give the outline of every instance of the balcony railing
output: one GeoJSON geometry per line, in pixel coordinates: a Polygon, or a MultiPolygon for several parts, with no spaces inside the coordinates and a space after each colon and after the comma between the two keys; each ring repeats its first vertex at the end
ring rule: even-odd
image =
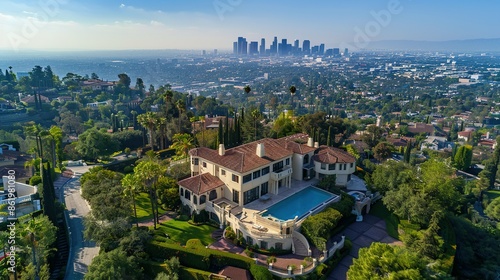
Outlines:
{"type": "Polygon", "coordinates": [[[282,179],[286,177],[291,175],[292,173],[292,168],[288,166],[284,168],[276,171],[273,171],[271,174],[271,179],[277,181],[282,179]]]}

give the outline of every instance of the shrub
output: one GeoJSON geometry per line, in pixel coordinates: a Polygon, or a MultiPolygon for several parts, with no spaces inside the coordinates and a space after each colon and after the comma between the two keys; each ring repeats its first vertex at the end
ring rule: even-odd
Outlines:
{"type": "Polygon", "coordinates": [[[270,271],[266,268],[262,266],[255,264],[252,263],[250,266],[250,272],[255,280],[264,280],[273,279],[273,276],[270,271]]]}
{"type": "Polygon", "coordinates": [[[254,252],[250,249],[248,248],[244,250],[244,252],[248,257],[253,258],[254,254],[254,252]]]}
{"type": "Polygon", "coordinates": [[[275,263],[277,261],[276,257],[272,255],[273,256],[268,256],[266,262],[268,263],[266,264],[275,263]]]}
{"type": "Polygon", "coordinates": [[[185,247],[190,249],[205,248],[205,247],[199,239],[189,239],[186,243],[185,247]]]}
{"type": "Polygon", "coordinates": [[[353,197],[345,192],[341,192],[341,199],[339,202],[331,204],[330,207],[334,209],[335,209],[341,213],[343,217],[346,217],[350,215],[355,202],[353,197]]]}
{"type": "Polygon", "coordinates": [[[35,175],[31,177],[29,181],[29,185],[33,186],[37,186],[38,184],[42,183],[42,179],[41,176],[37,175],[35,175]]]}
{"type": "Polygon", "coordinates": [[[225,238],[229,239],[233,241],[236,239],[236,235],[234,231],[233,231],[231,227],[227,227],[225,231],[225,238]]]}

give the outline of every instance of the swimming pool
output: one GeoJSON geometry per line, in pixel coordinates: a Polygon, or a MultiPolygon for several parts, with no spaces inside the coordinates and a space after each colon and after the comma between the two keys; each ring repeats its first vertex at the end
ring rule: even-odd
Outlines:
{"type": "Polygon", "coordinates": [[[301,218],[310,211],[325,202],[331,198],[335,197],[335,195],[322,190],[311,186],[306,188],[279,202],[273,205],[265,211],[262,215],[264,217],[270,216],[284,221],[285,220],[294,219],[297,215],[297,217],[301,218]]]}

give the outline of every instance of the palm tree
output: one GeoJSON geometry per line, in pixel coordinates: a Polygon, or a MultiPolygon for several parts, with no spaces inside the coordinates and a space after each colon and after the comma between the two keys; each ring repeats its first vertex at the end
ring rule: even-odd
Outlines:
{"type": "Polygon", "coordinates": [[[184,133],[186,134],[175,134],[173,137],[173,144],[169,147],[176,150],[176,154],[182,158],[187,157],[189,150],[190,150],[195,147],[194,143],[194,139],[191,135],[184,133]]]}
{"type": "Polygon", "coordinates": [[[160,137],[160,149],[164,149],[165,143],[165,139],[167,136],[167,121],[166,117],[158,117],[156,125],[156,130],[157,130],[160,137]]]}
{"type": "Polygon", "coordinates": [[[126,197],[131,197],[131,198],[133,202],[134,211],[134,215],[136,223],[136,227],[138,227],[138,223],[136,205],[135,196],[139,193],[139,189],[140,183],[138,180],[137,176],[134,176],[134,174],[127,174],[122,180],[121,182],[124,188],[123,192],[126,197]]]}
{"type": "Polygon", "coordinates": [[[202,139],[202,146],[205,147],[205,140],[204,136],[205,124],[205,116],[200,116],[199,119],[201,123],[202,139]]]}
{"type": "Polygon", "coordinates": [[[147,112],[147,113],[139,115],[138,114],[137,120],[142,126],[148,129],[149,133],[149,143],[152,149],[153,150],[154,150],[155,144],[155,137],[154,133],[157,126],[158,121],[158,117],[155,113],[151,112],[147,112]]]}
{"type": "Polygon", "coordinates": [[[179,133],[183,132],[182,131],[181,128],[181,116],[184,111],[185,111],[186,107],[186,105],[182,99],[178,99],[176,103],[176,107],[178,108],[179,112],[179,133]]]}
{"type": "Polygon", "coordinates": [[[173,102],[172,101],[173,93],[169,88],[168,91],[167,89],[164,95],[166,108],[166,116],[168,116],[169,107],[169,103],[173,102]]]}
{"type": "Polygon", "coordinates": [[[148,191],[152,209],[154,226],[156,230],[156,226],[159,222],[158,207],[156,191],[156,185],[160,177],[165,176],[166,172],[166,167],[163,165],[161,165],[157,158],[146,158],[143,160],[134,168],[134,172],[136,175],[139,182],[142,182],[144,187],[148,191]]]}

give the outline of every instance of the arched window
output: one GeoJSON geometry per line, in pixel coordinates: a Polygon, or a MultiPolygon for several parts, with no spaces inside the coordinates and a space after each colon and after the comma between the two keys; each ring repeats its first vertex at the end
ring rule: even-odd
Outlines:
{"type": "Polygon", "coordinates": [[[307,154],[304,156],[303,163],[304,165],[309,163],[309,154],[307,154]]]}
{"type": "Polygon", "coordinates": [[[201,194],[200,199],[199,203],[200,201],[200,205],[205,204],[206,200],[206,195],[202,195],[201,194]]]}
{"type": "Polygon", "coordinates": [[[209,194],[209,200],[211,201],[217,199],[217,194],[216,190],[212,190],[209,194]]]}

